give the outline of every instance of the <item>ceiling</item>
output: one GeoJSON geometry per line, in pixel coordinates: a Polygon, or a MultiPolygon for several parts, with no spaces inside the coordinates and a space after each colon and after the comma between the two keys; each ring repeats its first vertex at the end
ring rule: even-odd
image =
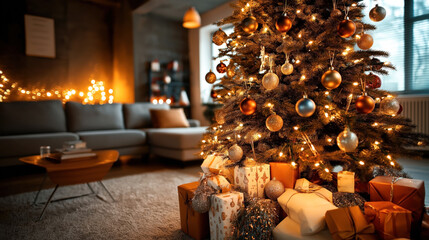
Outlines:
{"type": "Polygon", "coordinates": [[[161,16],[168,19],[176,21],[181,21],[185,12],[189,7],[194,6],[199,13],[202,14],[210,10],[227,2],[231,2],[231,0],[150,0],[146,1],[134,10],[134,13],[139,14],[147,14],[149,13],[161,16]]]}

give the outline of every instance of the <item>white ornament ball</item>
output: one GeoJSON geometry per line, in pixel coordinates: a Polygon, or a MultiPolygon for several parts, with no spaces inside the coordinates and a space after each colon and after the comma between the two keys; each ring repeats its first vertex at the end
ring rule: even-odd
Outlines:
{"type": "Polygon", "coordinates": [[[290,75],[293,71],[294,68],[292,64],[288,62],[285,62],[281,67],[281,72],[285,75],[290,75]]]}
{"type": "Polygon", "coordinates": [[[353,132],[351,132],[349,128],[347,128],[337,136],[337,144],[342,151],[347,152],[351,152],[355,150],[357,148],[359,140],[358,139],[357,135],[353,132]]]}
{"type": "Polygon", "coordinates": [[[264,189],[266,196],[272,200],[276,201],[278,197],[279,197],[285,192],[285,188],[282,182],[279,181],[275,178],[274,178],[266,184],[264,189]]]}
{"type": "Polygon", "coordinates": [[[304,97],[297,102],[295,108],[296,112],[302,117],[308,117],[312,116],[316,109],[316,105],[313,100],[312,100],[308,98],[304,97]]]}
{"type": "Polygon", "coordinates": [[[240,161],[243,156],[243,151],[241,147],[236,144],[235,144],[229,148],[228,153],[230,160],[235,161],[240,161]]]}
{"type": "Polygon", "coordinates": [[[387,97],[383,99],[380,104],[380,110],[383,114],[392,115],[397,114],[400,108],[400,104],[398,100],[396,98],[392,97],[387,97]]]}
{"type": "Polygon", "coordinates": [[[266,74],[265,74],[262,80],[262,84],[267,90],[271,90],[276,88],[278,86],[279,82],[279,77],[274,73],[270,72],[266,74]]]}

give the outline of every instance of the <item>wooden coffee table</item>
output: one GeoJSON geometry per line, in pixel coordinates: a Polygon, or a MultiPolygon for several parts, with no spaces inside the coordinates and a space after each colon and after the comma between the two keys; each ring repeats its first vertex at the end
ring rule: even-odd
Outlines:
{"type": "MultiPolygon", "coordinates": [[[[119,155],[118,151],[114,150],[102,150],[100,151],[94,151],[97,155],[96,157],[92,158],[72,159],[66,160],[60,163],[55,163],[45,159],[41,159],[39,155],[30,156],[21,158],[19,160],[25,163],[42,167],[46,169],[46,174],[35,197],[33,204],[36,204],[40,191],[41,191],[47,176],[49,176],[50,180],[57,185],[56,186],[45,204],[41,214],[38,220],[42,218],[47,206],[52,202],[52,198],[59,186],[63,186],[77,184],[87,184],[93,194],[96,194],[88,182],[98,182],[115,202],[115,200],[109,191],[101,181],[111,168],[114,162],[118,159],[119,155]]],[[[54,200],[55,201],[65,200],[70,198],[54,200]]],[[[90,194],[76,196],[77,197],[86,196],[90,194]]]]}

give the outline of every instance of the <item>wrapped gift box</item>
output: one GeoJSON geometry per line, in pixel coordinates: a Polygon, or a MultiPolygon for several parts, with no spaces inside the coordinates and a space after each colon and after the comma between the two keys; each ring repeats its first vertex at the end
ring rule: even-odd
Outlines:
{"type": "Polygon", "coordinates": [[[224,193],[212,195],[211,202],[211,208],[209,212],[210,232],[210,239],[215,240],[228,239],[232,237],[232,226],[233,222],[237,215],[238,210],[243,206],[243,193],[239,192],[231,192],[227,193],[224,193]]]}
{"type": "Polygon", "coordinates": [[[386,240],[390,239],[403,238],[410,238],[412,213],[408,210],[397,205],[391,202],[385,201],[380,201],[376,202],[365,202],[365,215],[368,220],[374,224],[377,232],[380,238],[386,240]]]}
{"type": "Polygon", "coordinates": [[[270,162],[271,179],[275,177],[278,180],[282,182],[286,189],[287,188],[294,188],[295,182],[298,178],[299,174],[299,170],[297,166],[293,166],[293,165],[289,163],[279,162],[270,162]]]}
{"type": "Polygon", "coordinates": [[[270,165],[266,164],[257,164],[253,166],[249,166],[241,167],[236,166],[234,170],[234,181],[235,185],[239,186],[242,190],[250,195],[250,196],[255,197],[264,198],[264,190],[265,186],[270,180],[270,165]]]}
{"type": "Polygon", "coordinates": [[[196,190],[200,182],[193,182],[191,183],[185,184],[178,186],[179,204],[181,227],[182,231],[197,240],[204,239],[208,237],[210,232],[209,227],[209,218],[208,213],[199,213],[193,210],[191,203],[191,199],[193,198],[195,190],[196,190]]]}
{"type": "Polygon", "coordinates": [[[212,187],[217,190],[221,191],[223,193],[229,192],[231,190],[231,186],[227,179],[224,176],[218,175],[210,177],[207,180],[208,185],[212,187]]]}
{"type": "Polygon", "coordinates": [[[337,175],[337,186],[338,192],[343,192],[354,193],[355,189],[355,174],[354,172],[346,171],[339,171],[337,175]]]}
{"type": "Polygon", "coordinates": [[[336,240],[350,239],[371,240],[376,240],[375,229],[373,223],[368,223],[363,214],[358,206],[352,206],[354,207],[341,208],[327,211],[325,216],[326,222],[333,239],[336,240]]]}
{"type": "Polygon", "coordinates": [[[378,176],[369,182],[370,184],[370,201],[390,201],[408,210],[412,211],[412,233],[418,235],[420,231],[424,211],[424,207],[425,191],[424,182],[421,180],[402,178],[396,178],[385,176],[378,176]]]}
{"type": "Polygon", "coordinates": [[[203,172],[207,174],[212,173],[218,174],[224,164],[224,160],[225,156],[224,154],[214,154],[207,156],[204,160],[201,166],[203,172]]]}
{"type": "Polygon", "coordinates": [[[326,229],[316,234],[311,235],[307,236],[302,234],[300,224],[299,224],[294,221],[289,217],[287,217],[282,221],[274,228],[273,233],[274,240],[332,240],[332,238],[328,230],[326,229]]]}
{"type": "Polygon", "coordinates": [[[282,208],[283,208],[289,217],[300,225],[300,230],[302,235],[310,235],[319,232],[325,228],[325,212],[330,210],[338,208],[332,204],[332,193],[325,188],[319,187],[319,189],[311,192],[300,192],[296,190],[287,188],[283,194],[277,199],[282,208]]]}

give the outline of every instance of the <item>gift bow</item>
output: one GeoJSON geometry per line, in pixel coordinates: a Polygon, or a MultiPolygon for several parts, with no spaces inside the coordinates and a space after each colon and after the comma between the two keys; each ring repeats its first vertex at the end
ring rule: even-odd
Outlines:
{"type": "Polygon", "coordinates": [[[327,211],[325,218],[330,232],[334,240],[341,240],[345,239],[352,240],[354,239],[359,240],[370,240],[377,239],[375,235],[375,228],[373,224],[367,222],[359,207],[354,205],[353,207],[341,208],[327,211]]]}
{"type": "Polygon", "coordinates": [[[393,202],[394,190],[394,184],[401,179],[403,178],[401,177],[392,177],[391,183],[390,186],[391,186],[390,193],[390,202],[393,202]]]}

